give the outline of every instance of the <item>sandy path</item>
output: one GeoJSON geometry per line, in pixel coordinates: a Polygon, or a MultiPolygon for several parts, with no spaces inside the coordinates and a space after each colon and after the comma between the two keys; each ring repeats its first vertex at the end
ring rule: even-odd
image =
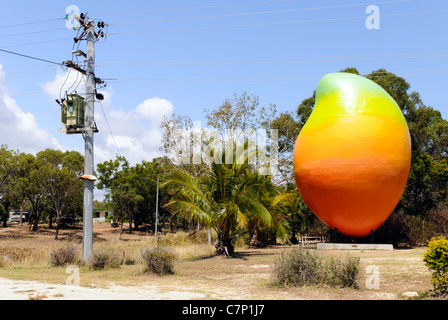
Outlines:
{"type": "Polygon", "coordinates": [[[144,285],[137,287],[118,286],[114,285],[106,288],[92,287],[88,287],[73,285],[50,284],[34,281],[30,281],[12,280],[0,278],[0,300],[27,300],[31,298],[39,298],[47,300],[178,300],[201,299],[206,297],[204,294],[192,292],[174,290],[170,291],[158,289],[156,285],[144,285]]]}

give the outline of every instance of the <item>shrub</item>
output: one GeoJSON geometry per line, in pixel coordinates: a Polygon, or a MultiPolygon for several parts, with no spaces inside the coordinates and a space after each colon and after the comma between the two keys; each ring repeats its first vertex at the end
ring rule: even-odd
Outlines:
{"type": "Polygon", "coordinates": [[[278,284],[300,286],[320,283],[322,274],[321,271],[322,267],[322,263],[319,257],[315,254],[303,249],[296,250],[294,249],[286,253],[284,251],[275,261],[273,273],[275,283],[278,284]]]}
{"type": "Polygon", "coordinates": [[[50,255],[50,262],[52,266],[64,266],[70,264],[74,264],[78,261],[77,254],[77,249],[75,245],[71,245],[69,246],[64,247],[54,250],[50,255]]]}
{"type": "Polygon", "coordinates": [[[324,266],[324,270],[325,274],[323,277],[323,282],[333,287],[348,287],[358,289],[358,283],[359,273],[360,259],[357,257],[348,257],[345,259],[337,259],[331,258],[327,260],[324,266]]]}
{"type": "Polygon", "coordinates": [[[88,266],[96,270],[104,269],[109,267],[110,268],[118,268],[123,262],[121,255],[113,251],[109,250],[95,250],[92,254],[87,262],[88,266]]]}
{"type": "Polygon", "coordinates": [[[341,279],[341,285],[344,287],[348,287],[358,289],[359,287],[358,283],[360,271],[360,258],[358,257],[348,257],[343,261],[343,265],[341,279]]]}
{"type": "Polygon", "coordinates": [[[428,243],[427,249],[423,256],[423,260],[425,264],[432,272],[432,283],[435,291],[441,293],[448,293],[448,241],[445,237],[440,237],[439,239],[433,238],[428,243]]]}
{"type": "Polygon", "coordinates": [[[278,284],[298,286],[308,285],[325,284],[334,287],[345,287],[358,288],[358,284],[360,259],[356,257],[349,257],[345,259],[338,259],[330,258],[326,260],[321,259],[318,255],[307,250],[301,248],[299,250],[294,249],[286,253],[282,253],[275,261],[273,272],[274,283],[278,284]]]}
{"type": "Polygon", "coordinates": [[[142,253],[142,257],[146,266],[145,271],[150,273],[154,273],[160,275],[169,274],[173,274],[173,264],[175,259],[175,255],[170,250],[162,248],[149,248],[142,253]]]}

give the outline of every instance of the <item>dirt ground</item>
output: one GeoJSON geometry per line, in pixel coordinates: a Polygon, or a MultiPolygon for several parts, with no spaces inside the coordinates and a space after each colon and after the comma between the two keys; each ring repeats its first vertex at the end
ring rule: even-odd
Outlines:
{"type": "MultiPolygon", "coordinates": [[[[349,255],[359,257],[361,262],[359,289],[339,288],[330,288],[325,286],[295,287],[273,286],[271,276],[275,259],[283,252],[292,248],[282,245],[261,249],[238,248],[234,256],[229,258],[207,254],[194,256],[177,260],[174,267],[174,274],[165,276],[151,275],[143,272],[143,265],[138,263],[120,266],[120,268],[97,271],[84,267],[50,267],[45,257],[46,252],[51,248],[59,247],[68,241],[79,240],[79,230],[64,230],[61,234],[62,240],[53,240],[51,230],[43,230],[37,234],[30,234],[28,230],[18,230],[16,226],[4,229],[0,228],[0,255],[12,260],[8,253],[13,251],[11,247],[20,248],[24,252],[21,263],[13,261],[0,268],[0,299],[116,300],[167,299],[183,300],[202,299],[276,300],[309,299],[365,300],[406,299],[431,289],[431,274],[421,261],[425,248],[395,250],[390,251],[356,250],[315,250],[319,255],[328,256],[345,257],[349,255]],[[374,285],[372,289],[372,270],[376,270],[374,285]],[[24,251],[25,247],[31,247],[33,251],[24,251]],[[41,249],[40,256],[35,253],[41,249]]],[[[103,245],[111,240],[115,247],[125,250],[138,249],[147,244],[143,234],[123,235],[122,240],[116,240],[116,231],[104,224],[95,226],[95,240],[103,245]]]]}

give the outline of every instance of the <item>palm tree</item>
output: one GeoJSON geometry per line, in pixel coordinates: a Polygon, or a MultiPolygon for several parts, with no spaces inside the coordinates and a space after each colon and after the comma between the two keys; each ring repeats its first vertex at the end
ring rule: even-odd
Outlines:
{"type": "Polygon", "coordinates": [[[275,215],[275,195],[275,189],[272,184],[270,176],[258,174],[245,160],[242,164],[235,161],[230,164],[224,164],[211,163],[209,175],[197,178],[184,171],[176,171],[171,176],[162,186],[170,195],[170,199],[166,206],[175,214],[181,214],[196,218],[203,224],[209,226],[215,230],[218,236],[215,245],[218,254],[231,255],[234,251],[232,243],[232,233],[236,231],[237,226],[248,227],[251,221],[268,226],[278,226],[279,222],[275,215]]]}

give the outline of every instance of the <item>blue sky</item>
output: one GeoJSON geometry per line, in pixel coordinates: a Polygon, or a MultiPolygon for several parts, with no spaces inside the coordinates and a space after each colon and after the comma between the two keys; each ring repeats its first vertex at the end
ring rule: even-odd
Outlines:
{"type": "MultiPolygon", "coordinates": [[[[107,97],[102,104],[115,139],[114,143],[100,105],[96,103],[95,114],[100,131],[96,136],[96,163],[115,156],[117,149],[134,163],[157,156],[161,132],[158,127],[161,117],[171,111],[205,123],[203,109],[217,106],[235,93],[239,94],[244,90],[259,97],[263,105],[276,104],[279,111],[295,111],[301,101],[310,96],[322,75],[355,66],[363,75],[381,67],[402,76],[411,84],[411,89],[420,93],[424,103],[441,111],[444,118],[448,119],[448,104],[445,96],[448,86],[448,47],[446,39],[448,20],[448,2],[440,0],[382,1],[344,0],[338,1],[324,0],[270,1],[266,0],[134,1],[37,1],[31,2],[2,0],[0,15],[0,48],[57,62],[70,59],[75,31],[66,28],[64,18],[67,5],[75,5],[92,18],[109,24],[107,38],[96,44],[96,76],[111,79],[102,91],[107,97]],[[375,4],[380,9],[380,29],[366,29],[366,6],[375,4]]],[[[0,143],[27,152],[34,152],[50,147],[83,151],[82,136],[60,134],[59,106],[54,102],[67,75],[65,70],[55,65],[0,52],[0,143]]],[[[65,84],[83,92],[81,79],[72,71],[65,84]]],[[[85,41],[78,48],[85,51],[85,41]]]]}

